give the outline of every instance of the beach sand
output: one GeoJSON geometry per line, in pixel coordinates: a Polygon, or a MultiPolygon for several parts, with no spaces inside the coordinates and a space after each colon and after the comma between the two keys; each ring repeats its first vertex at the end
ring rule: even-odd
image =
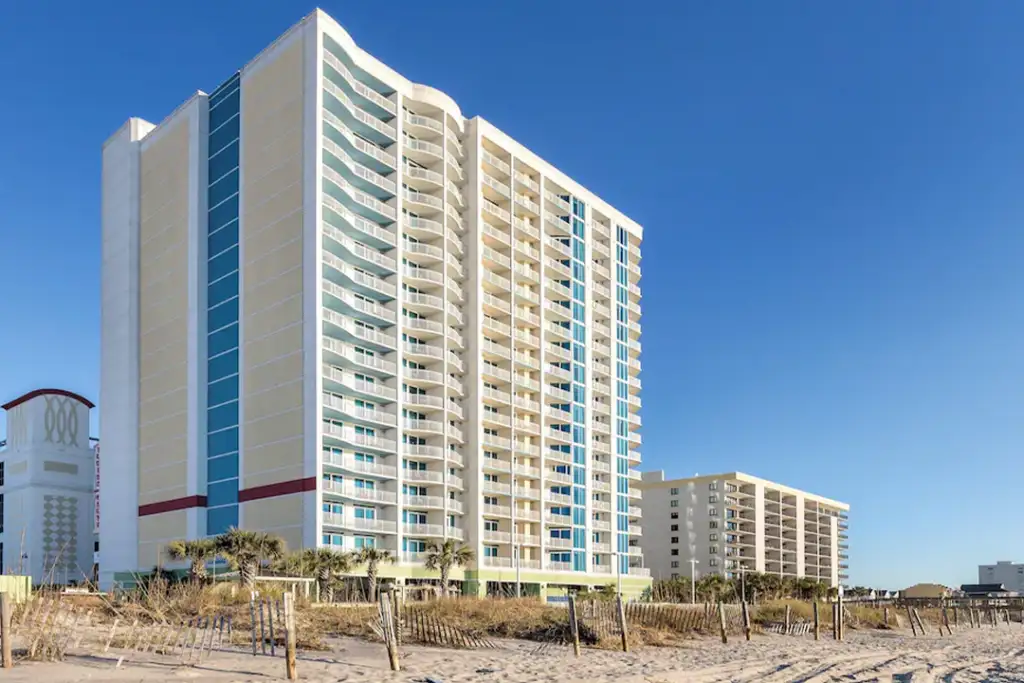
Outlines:
{"type": "MultiPolygon", "coordinates": [[[[845,642],[837,643],[826,637],[816,643],[811,637],[757,636],[750,642],[732,638],[727,646],[709,638],[697,639],[679,647],[643,648],[629,654],[614,651],[585,649],[578,660],[567,647],[515,641],[498,641],[496,650],[461,651],[414,646],[402,647],[402,672],[390,672],[383,645],[352,639],[331,640],[332,651],[300,653],[298,668],[300,680],[321,683],[343,681],[347,683],[408,682],[432,680],[441,683],[495,682],[508,683],[566,683],[601,682],[632,683],[715,683],[761,681],[820,683],[827,681],[863,682],[872,681],[992,683],[1024,680],[1024,627],[1016,624],[996,628],[962,629],[942,638],[935,633],[916,638],[907,631],[850,631],[845,642]]],[[[116,667],[117,655],[112,651],[102,658],[74,652],[62,663],[20,663],[13,670],[0,674],[4,681],[62,683],[76,681],[153,683],[188,680],[224,682],[273,680],[284,678],[284,658],[254,657],[240,651],[216,652],[199,666],[183,666],[169,657],[135,654],[116,667]]]]}

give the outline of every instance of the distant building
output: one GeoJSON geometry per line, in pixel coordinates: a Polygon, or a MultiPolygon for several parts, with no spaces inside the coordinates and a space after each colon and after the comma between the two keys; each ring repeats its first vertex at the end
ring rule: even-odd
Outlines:
{"type": "Polygon", "coordinates": [[[1011,561],[999,561],[993,565],[979,565],[978,574],[979,584],[1002,584],[1008,590],[1016,592],[1024,592],[1024,564],[1016,564],[1011,561]]]}
{"type": "Polygon", "coordinates": [[[93,575],[95,472],[95,454],[89,438],[89,413],[94,404],[80,395],[60,389],[40,389],[16,398],[2,406],[6,413],[6,445],[0,452],[0,559],[4,573],[30,574],[34,583],[79,583],[93,575]]]}
{"type": "Polygon", "coordinates": [[[640,545],[646,562],[655,578],[690,577],[692,560],[696,561],[696,576],[715,573],[729,577],[739,574],[740,568],[794,578],[811,577],[836,587],[847,578],[847,552],[848,505],[739,472],[665,481],[663,471],[642,473],[641,488],[643,494],[640,545]]]}
{"type": "Polygon", "coordinates": [[[953,591],[944,585],[931,583],[919,583],[900,591],[900,597],[905,598],[941,598],[948,597],[953,591]]]}
{"type": "Polygon", "coordinates": [[[1015,592],[1008,590],[1002,583],[988,583],[984,584],[965,584],[960,587],[960,590],[965,596],[973,598],[990,597],[1003,597],[1015,594],[1015,592]]]}

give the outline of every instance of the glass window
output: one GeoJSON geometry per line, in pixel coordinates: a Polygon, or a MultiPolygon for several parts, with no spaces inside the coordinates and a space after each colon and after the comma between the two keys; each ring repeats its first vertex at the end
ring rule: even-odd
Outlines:
{"type": "Polygon", "coordinates": [[[217,535],[226,532],[229,527],[238,527],[238,505],[230,505],[228,506],[207,510],[207,535],[217,535]]]}
{"type": "Polygon", "coordinates": [[[207,307],[214,307],[238,295],[239,293],[239,273],[236,271],[208,286],[208,292],[207,307]]]}
{"type": "Polygon", "coordinates": [[[214,356],[238,347],[239,343],[238,336],[238,324],[236,323],[225,328],[210,334],[208,340],[208,352],[209,356],[214,356]]]}
{"type": "Polygon", "coordinates": [[[210,259],[208,266],[208,282],[212,282],[220,279],[233,271],[238,270],[238,248],[237,245],[210,259]]]}
{"type": "Polygon", "coordinates": [[[240,117],[234,117],[224,122],[223,124],[210,134],[208,147],[210,156],[214,155],[233,141],[237,141],[239,137],[240,127],[240,117]]]}
{"type": "Polygon", "coordinates": [[[211,482],[232,478],[237,478],[238,474],[238,453],[233,453],[228,455],[212,458],[207,461],[207,480],[211,482]]]}
{"type": "Polygon", "coordinates": [[[208,234],[211,234],[223,226],[236,219],[239,215],[239,197],[236,195],[209,209],[208,219],[208,234]]]}
{"type": "Polygon", "coordinates": [[[218,431],[238,424],[238,401],[234,401],[212,408],[208,410],[208,430],[212,432],[218,431]]]}
{"type": "Polygon", "coordinates": [[[224,353],[208,360],[208,381],[212,382],[221,379],[238,372],[238,350],[235,349],[229,352],[224,353]]]}
{"type": "Polygon", "coordinates": [[[239,166],[239,142],[236,140],[216,154],[211,156],[208,163],[208,180],[215,180],[223,176],[231,170],[239,166]]]}
{"type": "Polygon", "coordinates": [[[238,399],[238,375],[235,375],[209,384],[207,388],[207,406],[217,406],[238,399]]]}
{"type": "Polygon", "coordinates": [[[215,207],[239,191],[239,169],[236,168],[221,178],[211,184],[208,191],[208,207],[215,207]]]}
{"type": "Polygon", "coordinates": [[[207,438],[207,454],[210,458],[220,455],[238,451],[239,441],[237,427],[233,427],[219,432],[209,434],[207,438]]]}
{"type": "Polygon", "coordinates": [[[208,310],[207,315],[207,329],[211,332],[222,329],[231,324],[238,322],[238,299],[231,299],[208,310]]]}
{"type": "MultiPolygon", "coordinates": [[[[230,219],[227,223],[210,232],[208,239],[208,258],[213,258],[222,253],[227,249],[239,243],[239,231],[237,213],[234,218],[230,219]]],[[[208,282],[212,282],[214,278],[208,278],[208,282]]]]}
{"type": "Polygon", "coordinates": [[[240,88],[227,89],[228,95],[220,94],[220,98],[215,105],[213,97],[210,98],[211,107],[209,114],[209,130],[214,131],[224,124],[230,118],[238,114],[240,110],[240,88]]]}
{"type": "Polygon", "coordinates": [[[237,504],[238,500],[238,479],[231,479],[214,483],[208,485],[208,506],[212,508],[224,505],[230,505],[237,504]]]}

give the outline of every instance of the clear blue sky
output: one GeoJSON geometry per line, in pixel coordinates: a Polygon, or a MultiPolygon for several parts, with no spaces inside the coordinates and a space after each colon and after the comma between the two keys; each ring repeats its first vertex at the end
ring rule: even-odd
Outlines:
{"type": "MultiPolygon", "coordinates": [[[[407,76],[449,92],[470,116],[480,113],[644,225],[644,464],[676,476],[740,469],[851,503],[851,581],[896,588],[922,579],[956,583],[975,579],[977,562],[1024,558],[1020,510],[1024,432],[1024,40],[1024,3],[1010,1],[684,2],[389,2],[348,1],[324,4],[363,47],[407,76]]],[[[291,2],[82,3],[66,2],[7,3],[0,11],[0,279],[0,399],[49,384],[98,398],[100,145],[131,114],[157,122],[196,89],[211,90],[314,6],[291,2]]]]}

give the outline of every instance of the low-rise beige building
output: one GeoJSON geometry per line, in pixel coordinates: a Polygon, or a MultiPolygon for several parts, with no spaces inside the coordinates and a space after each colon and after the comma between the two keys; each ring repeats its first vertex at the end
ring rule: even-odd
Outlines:
{"type": "Polygon", "coordinates": [[[642,474],[641,545],[643,556],[654,578],[669,578],[716,573],[731,577],[743,569],[794,578],[812,577],[836,587],[847,578],[848,543],[847,538],[849,505],[739,472],[666,480],[662,471],[642,474]]]}

